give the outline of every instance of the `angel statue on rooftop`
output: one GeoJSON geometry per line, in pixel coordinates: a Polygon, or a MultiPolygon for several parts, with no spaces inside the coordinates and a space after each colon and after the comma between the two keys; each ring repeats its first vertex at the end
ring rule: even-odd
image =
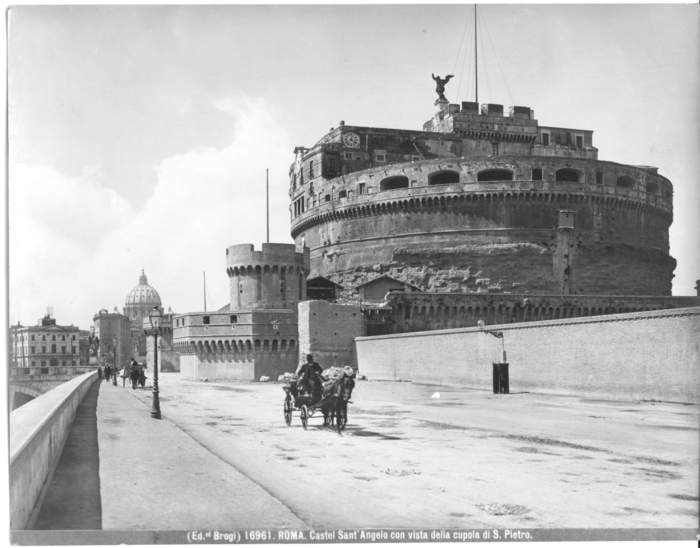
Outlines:
{"type": "Polygon", "coordinates": [[[448,75],[443,79],[438,76],[437,77],[432,73],[432,77],[435,81],[437,85],[436,90],[439,96],[439,100],[447,101],[446,97],[444,96],[445,86],[454,75],[448,75]]]}

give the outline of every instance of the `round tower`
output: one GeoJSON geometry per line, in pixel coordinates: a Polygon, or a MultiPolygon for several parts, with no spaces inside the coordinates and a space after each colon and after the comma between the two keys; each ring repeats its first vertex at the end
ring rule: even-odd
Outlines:
{"type": "Polygon", "coordinates": [[[341,126],[324,137],[311,149],[296,148],[297,160],[290,169],[291,234],[297,243],[309,246],[311,276],[324,276],[350,288],[384,273],[418,286],[424,291],[454,293],[524,293],[598,295],[670,295],[676,261],[669,255],[669,230],[673,217],[673,188],[671,182],[649,166],[626,165],[597,159],[597,149],[592,146],[592,131],[539,126],[529,109],[515,106],[510,116],[489,104],[480,110],[466,102],[463,109],[454,104],[438,120],[427,123],[423,131],[341,126]]]}
{"type": "Polygon", "coordinates": [[[304,247],[302,252],[298,252],[295,244],[274,244],[262,243],[262,251],[255,251],[253,244],[243,244],[227,247],[227,273],[230,279],[230,311],[265,309],[290,309],[296,311],[297,302],[306,299],[306,277],[309,271],[310,254],[308,248],[304,247]]]}

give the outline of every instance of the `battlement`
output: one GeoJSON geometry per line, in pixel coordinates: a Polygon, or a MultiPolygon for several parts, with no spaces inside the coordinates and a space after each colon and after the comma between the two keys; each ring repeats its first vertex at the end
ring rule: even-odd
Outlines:
{"type": "Polygon", "coordinates": [[[299,267],[303,268],[305,264],[308,264],[308,249],[298,253],[296,245],[294,244],[263,243],[261,250],[255,251],[253,244],[241,244],[230,246],[226,249],[227,263],[229,269],[236,268],[244,268],[250,266],[271,266],[275,265],[279,267],[299,267]]]}

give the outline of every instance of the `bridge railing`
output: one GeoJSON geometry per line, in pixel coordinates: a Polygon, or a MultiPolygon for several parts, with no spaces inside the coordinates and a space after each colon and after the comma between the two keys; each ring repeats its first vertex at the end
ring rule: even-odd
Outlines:
{"type": "Polygon", "coordinates": [[[81,375],[28,402],[10,413],[9,429],[10,469],[10,527],[14,530],[31,528],[39,508],[38,503],[46,486],[46,482],[60,455],[78,407],[91,386],[97,379],[97,372],[81,375]]]}
{"type": "Polygon", "coordinates": [[[10,373],[10,377],[18,378],[42,375],[70,375],[74,376],[97,370],[98,366],[47,366],[43,367],[12,367],[10,373]]]}

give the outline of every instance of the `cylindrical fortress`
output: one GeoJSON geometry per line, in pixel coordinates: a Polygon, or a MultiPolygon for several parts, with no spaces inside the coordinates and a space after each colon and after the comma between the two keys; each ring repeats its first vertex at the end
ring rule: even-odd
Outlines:
{"type": "Polygon", "coordinates": [[[297,252],[295,244],[272,244],[262,243],[262,251],[255,251],[252,244],[233,245],[227,248],[227,273],[230,279],[230,311],[265,309],[290,309],[296,311],[297,302],[306,299],[306,277],[309,272],[309,249],[305,248],[302,252],[297,252]]]}
{"type": "Polygon", "coordinates": [[[385,165],[317,182],[313,192],[319,203],[292,216],[292,235],[297,243],[309,246],[311,276],[323,275],[350,287],[383,272],[415,284],[427,291],[452,292],[497,292],[618,295],[670,295],[675,261],[669,254],[668,230],[672,220],[672,184],[653,168],[580,158],[508,155],[487,157],[446,158],[385,165]]]}

